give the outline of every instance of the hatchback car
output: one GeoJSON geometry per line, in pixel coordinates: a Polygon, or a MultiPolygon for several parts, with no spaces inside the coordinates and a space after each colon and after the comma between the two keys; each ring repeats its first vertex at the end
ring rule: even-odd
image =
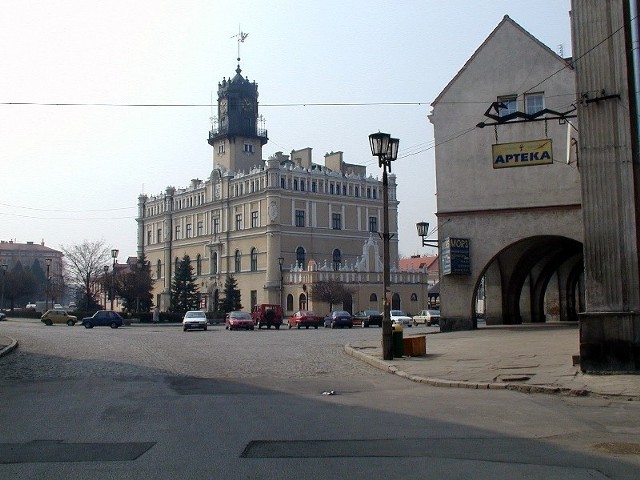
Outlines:
{"type": "Polygon", "coordinates": [[[123,325],[123,318],[117,313],[113,311],[100,310],[96,312],[92,317],[86,317],[82,319],[82,325],[86,328],[92,328],[95,326],[109,326],[114,329],[119,327],[123,325]]]}
{"type": "Polygon", "coordinates": [[[187,332],[186,331],[190,329],[201,329],[206,331],[208,322],[204,311],[197,310],[193,311],[187,311],[184,316],[182,321],[183,327],[183,331],[187,332]]]}
{"type": "Polygon", "coordinates": [[[239,311],[234,311],[228,313],[225,320],[225,328],[229,330],[241,329],[254,330],[255,328],[255,322],[250,313],[239,311]]]}
{"type": "Polygon", "coordinates": [[[372,325],[382,326],[383,314],[375,310],[363,310],[353,315],[353,323],[355,326],[359,325],[364,328],[366,328],[372,325]]]}
{"type": "Polygon", "coordinates": [[[41,316],[41,320],[45,325],[50,326],[54,324],[66,324],[69,326],[74,326],[77,321],[77,317],[72,315],[68,314],[66,310],[56,309],[51,309],[46,312],[41,316]]]}
{"type": "Polygon", "coordinates": [[[390,318],[393,324],[401,324],[402,326],[411,327],[412,325],[412,318],[405,313],[401,310],[390,310],[390,318]]]}
{"type": "Polygon", "coordinates": [[[417,315],[413,317],[413,325],[416,326],[419,324],[426,324],[428,327],[434,324],[437,325],[439,324],[440,315],[440,311],[435,309],[430,309],[426,310],[423,310],[417,315]]]}
{"type": "Polygon", "coordinates": [[[343,327],[352,328],[353,324],[353,320],[351,314],[346,311],[336,311],[332,312],[324,318],[324,328],[332,328],[343,327]]]}
{"type": "Polygon", "coordinates": [[[290,329],[295,327],[295,328],[299,329],[304,326],[307,330],[310,327],[317,329],[319,325],[323,322],[323,318],[312,311],[304,310],[296,312],[289,318],[288,323],[290,329]]]}

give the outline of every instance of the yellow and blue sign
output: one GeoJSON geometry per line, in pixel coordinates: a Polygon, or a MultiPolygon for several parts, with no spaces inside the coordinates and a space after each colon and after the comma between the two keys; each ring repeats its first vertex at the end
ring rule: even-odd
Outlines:
{"type": "Polygon", "coordinates": [[[467,275],[471,274],[470,255],[470,240],[467,238],[460,238],[446,237],[441,245],[441,274],[446,275],[456,274],[463,275],[467,275]]]}
{"type": "Polygon", "coordinates": [[[540,165],[553,163],[552,139],[541,139],[543,140],[498,144],[492,145],[493,169],[513,167],[540,165]]]}

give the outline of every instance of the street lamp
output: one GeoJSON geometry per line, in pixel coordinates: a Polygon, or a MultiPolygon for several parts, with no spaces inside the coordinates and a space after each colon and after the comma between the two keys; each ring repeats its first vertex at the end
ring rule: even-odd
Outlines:
{"type": "Polygon", "coordinates": [[[382,236],[383,240],[383,299],[384,303],[382,327],[382,347],[384,360],[393,360],[393,348],[392,327],[390,315],[390,301],[389,297],[390,293],[389,289],[390,281],[390,243],[388,201],[388,183],[387,170],[391,172],[391,162],[396,160],[399,144],[399,139],[392,138],[389,134],[379,132],[369,135],[369,139],[372,155],[378,157],[379,165],[383,170],[383,232],[382,236]]]}
{"type": "Polygon", "coordinates": [[[106,265],[103,267],[104,273],[103,283],[104,297],[104,309],[106,309],[107,303],[107,293],[108,273],[109,267],[110,266],[106,265]]]}
{"type": "Polygon", "coordinates": [[[416,225],[419,237],[422,237],[422,246],[427,247],[438,248],[438,239],[430,239],[426,238],[429,234],[429,222],[418,222],[416,225]]]}
{"type": "Polygon", "coordinates": [[[45,311],[48,310],[48,302],[49,298],[50,282],[51,278],[50,273],[51,262],[52,262],[51,258],[47,258],[45,259],[46,267],[46,296],[45,307],[45,311]]]}
{"type": "Polygon", "coordinates": [[[8,269],[8,264],[4,261],[1,266],[2,268],[2,277],[3,275],[2,282],[2,290],[0,304],[0,310],[4,309],[4,299],[5,281],[6,273],[8,269]]]}
{"type": "Polygon", "coordinates": [[[117,259],[119,251],[118,249],[112,249],[111,251],[111,255],[113,259],[112,281],[111,284],[111,309],[113,312],[114,308],[115,285],[116,275],[116,271],[117,259]]]}
{"type": "Polygon", "coordinates": [[[283,271],[282,266],[283,268],[284,259],[283,257],[279,257],[278,259],[280,275],[280,305],[282,308],[283,304],[283,271]]]}

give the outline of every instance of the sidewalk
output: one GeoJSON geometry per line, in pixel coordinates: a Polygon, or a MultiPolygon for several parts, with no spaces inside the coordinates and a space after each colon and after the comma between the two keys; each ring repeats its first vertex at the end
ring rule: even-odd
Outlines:
{"type": "MultiPolygon", "coordinates": [[[[376,367],[418,382],[444,387],[494,389],[510,389],[518,391],[578,395],[620,396],[640,400],[640,375],[594,375],[581,373],[578,366],[573,366],[573,356],[579,353],[578,324],[552,324],[482,327],[474,331],[426,334],[426,357],[401,357],[387,362],[382,359],[381,341],[356,343],[345,345],[345,352],[376,367]]],[[[404,337],[423,335],[428,331],[423,327],[404,328],[404,337]]]]}
{"type": "Polygon", "coordinates": [[[17,346],[17,341],[11,338],[4,336],[0,335],[0,357],[16,348],[17,346]]]}

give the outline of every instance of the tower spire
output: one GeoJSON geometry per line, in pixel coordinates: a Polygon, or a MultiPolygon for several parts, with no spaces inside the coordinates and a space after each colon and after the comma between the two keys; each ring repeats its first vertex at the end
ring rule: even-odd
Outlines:
{"type": "Polygon", "coordinates": [[[238,34],[231,37],[232,38],[236,38],[237,40],[237,52],[238,70],[240,70],[240,59],[241,61],[240,52],[240,44],[244,42],[248,35],[248,33],[243,33],[239,24],[239,29],[238,34]]]}

